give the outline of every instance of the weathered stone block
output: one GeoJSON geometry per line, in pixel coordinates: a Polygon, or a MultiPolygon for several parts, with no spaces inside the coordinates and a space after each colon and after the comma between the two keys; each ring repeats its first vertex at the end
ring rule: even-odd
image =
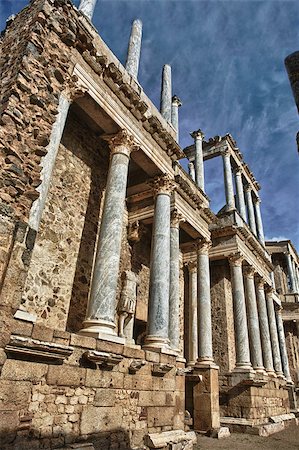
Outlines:
{"type": "Polygon", "coordinates": [[[33,328],[33,324],[31,322],[27,322],[15,319],[12,323],[12,326],[11,333],[16,335],[25,336],[31,336],[33,328]]]}
{"type": "Polygon", "coordinates": [[[47,375],[47,380],[48,384],[52,385],[65,386],[79,386],[84,384],[86,375],[86,369],[72,366],[62,365],[64,366],[50,366],[47,375]]]}
{"type": "Polygon", "coordinates": [[[9,380],[30,381],[36,382],[39,381],[46,375],[48,368],[47,364],[41,364],[32,362],[16,360],[11,359],[7,359],[3,367],[1,377],[3,379],[9,380]]]}
{"type": "Polygon", "coordinates": [[[119,407],[97,407],[92,405],[88,405],[83,409],[81,418],[80,429],[80,434],[89,434],[102,432],[120,428],[122,424],[122,409],[119,407]]]}
{"type": "Polygon", "coordinates": [[[124,345],[116,343],[98,339],[96,341],[96,349],[99,351],[108,352],[110,353],[121,354],[119,355],[123,354],[124,349],[124,345]]]}
{"type": "Polygon", "coordinates": [[[107,387],[119,389],[117,388],[123,388],[124,384],[124,374],[122,373],[110,371],[103,371],[97,370],[87,369],[86,376],[86,386],[91,387],[107,388],[107,387]]]}
{"type": "Polygon", "coordinates": [[[16,382],[1,380],[0,385],[0,410],[4,410],[17,411],[28,407],[31,391],[31,382],[16,382]]]}
{"type": "Polygon", "coordinates": [[[172,407],[148,407],[148,426],[151,427],[161,426],[172,425],[173,423],[174,412],[174,408],[172,407]]]}
{"type": "Polygon", "coordinates": [[[70,339],[70,345],[78,347],[81,347],[91,349],[95,349],[96,347],[96,339],[92,337],[82,336],[84,335],[71,334],[70,339]]]}
{"type": "Polygon", "coordinates": [[[145,351],[141,349],[133,347],[124,346],[123,353],[124,356],[129,358],[140,359],[145,359],[145,351]]]}
{"type": "Polygon", "coordinates": [[[54,330],[45,326],[42,324],[41,324],[38,323],[33,326],[32,337],[34,339],[40,340],[41,341],[52,342],[54,330]]]}

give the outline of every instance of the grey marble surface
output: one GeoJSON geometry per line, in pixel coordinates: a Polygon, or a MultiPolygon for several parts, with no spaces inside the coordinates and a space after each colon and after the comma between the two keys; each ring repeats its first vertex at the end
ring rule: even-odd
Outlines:
{"type": "Polygon", "coordinates": [[[179,235],[179,226],[174,227],[174,226],[170,228],[170,284],[169,307],[169,332],[170,346],[175,350],[179,350],[180,326],[179,308],[180,306],[180,268],[179,235]]]}
{"type": "Polygon", "coordinates": [[[273,363],[272,350],[271,344],[269,327],[267,311],[265,295],[264,287],[264,285],[257,286],[257,292],[256,290],[257,298],[257,302],[259,318],[260,330],[261,340],[262,346],[263,360],[265,368],[269,373],[273,373],[274,369],[273,363]]]}
{"type": "Polygon", "coordinates": [[[272,351],[274,368],[277,375],[283,375],[282,368],[280,351],[278,337],[277,327],[273,299],[271,293],[267,293],[266,298],[267,302],[267,306],[269,325],[270,335],[272,346],[272,351]]]}
{"type": "Polygon", "coordinates": [[[204,186],[205,188],[204,181],[204,165],[203,161],[202,142],[202,138],[198,137],[196,138],[195,139],[195,162],[196,178],[196,182],[199,187],[204,191],[204,186]]]}
{"type": "Polygon", "coordinates": [[[286,346],[284,330],[282,317],[281,312],[281,310],[276,310],[275,314],[276,314],[277,329],[280,348],[281,359],[283,372],[288,382],[292,381],[290,373],[288,358],[286,346]]]}
{"type": "Polygon", "coordinates": [[[245,191],[247,206],[248,218],[248,222],[251,229],[254,234],[257,235],[256,225],[254,211],[253,203],[252,198],[252,193],[250,188],[248,187],[245,191]]]}
{"type": "Polygon", "coordinates": [[[256,199],[254,203],[255,212],[256,222],[257,236],[259,240],[263,245],[265,244],[265,240],[264,235],[263,226],[261,214],[260,204],[260,200],[258,199],[256,199]]]}
{"type": "Polygon", "coordinates": [[[235,207],[234,193],[233,184],[232,172],[231,168],[230,155],[228,152],[226,152],[222,154],[223,165],[224,177],[224,182],[226,201],[226,205],[228,210],[234,209],[235,207]]]}
{"type": "Polygon", "coordinates": [[[287,267],[290,284],[291,285],[290,288],[291,292],[295,292],[295,287],[296,287],[295,283],[293,267],[291,256],[289,253],[286,253],[286,257],[287,267]]]}
{"type": "Polygon", "coordinates": [[[197,277],[198,283],[197,292],[198,336],[198,357],[199,361],[209,360],[213,361],[212,336],[211,305],[210,290],[209,255],[198,253],[197,266],[197,277]]]}
{"type": "Polygon", "coordinates": [[[237,206],[241,216],[245,222],[247,220],[246,213],[246,208],[245,201],[243,184],[241,171],[236,171],[235,174],[236,188],[236,192],[237,206]]]}
{"type": "Polygon", "coordinates": [[[81,0],[78,9],[81,11],[91,20],[93,15],[97,0],[81,0]]]}
{"type": "Polygon", "coordinates": [[[162,75],[161,98],[160,109],[161,113],[165,120],[171,123],[171,118],[172,96],[172,89],[171,70],[171,66],[167,64],[163,66],[162,75]]]}
{"type": "Polygon", "coordinates": [[[197,269],[195,261],[194,263],[188,265],[189,273],[189,331],[188,335],[189,339],[189,343],[188,364],[195,364],[198,358],[198,329],[197,306],[197,269]]]}
{"type": "Polygon", "coordinates": [[[139,66],[141,48],[142,34],[142,24],[141,20],[137,19],[133,21],[129,43],[128,48],[126,65],[126,69],[131,76],[135,79],[137,79],[139,66]]]}

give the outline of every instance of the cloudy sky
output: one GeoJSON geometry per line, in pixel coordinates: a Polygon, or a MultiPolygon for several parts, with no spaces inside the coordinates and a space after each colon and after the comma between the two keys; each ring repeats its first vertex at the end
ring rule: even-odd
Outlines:
{"type": "MultiPolygon", "coordinates": [[[[143,38],[139,80],[146,93],[155,104],[159,106],[161,70],[164,63],[171,64],[173,77],[173,93],[179,96],[184,105],[180,108],[180,143],[182,147],[193,143],[189,133],[199,128],[204,131],[206,138],[216,135],[222,135],[228,132],[232,134],[261,187],[262,209],[266,239],[291,239],[299,250],[298,212],[299,208],[299,161],[295,139],[299,124],[297,112],[284,66],[284,57],[299,48],[299,13],[298,2],[269,0],[263,1],[241,0],[237,1],[199,0],[98,0],[93,21],[101,36],[121,62],[125,63],[128,39],[132,20],[139,17],[143,22],[143,38]]],[[[216,213],[223,205],[224,199],[221,161],[212,160],[206,166],[206,190],[211,199],[211,207],[216,213]]],[[[6,16],[19,11],[28,2],[16,0],[0,0],[1,30],[5,25],[6,16]]]]}

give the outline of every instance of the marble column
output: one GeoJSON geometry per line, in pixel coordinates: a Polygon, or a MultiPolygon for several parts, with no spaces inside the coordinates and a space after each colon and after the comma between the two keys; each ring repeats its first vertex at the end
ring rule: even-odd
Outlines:
{"type": "Polygon", "coordinates": [[[182,103],[179,98],[175,95],[172,97],[171,114],[171,122],[176,131],[176,141],[179,142],[179,114],[178,111],[180,106],[181,108],[182,104],[182,103]]]}
{"type": "Polygon", "coordinates": [[[198,360],[197,364],[202,365],[210,365],[213,363],[212,334],[211,306],[210,287],[209,251],[211,246],[211,242],[205,239],[200,239],[197,243],[197,302],[198,324],[198,360]]]}
{"type": "Polygon", "coordinates": [[[70,101],[62,93],[59,99],[58,112],[50,136],[50,141],[47,147],[47,154],[42,158],[41,163],[42,170],[41,171],[41,183],[36,189],[40,195],[33,203],[31,208],[28,222],[30,227],[36,231],[38,231],[47,196],[57,155],[63,132],[65,126],[70,105],[70,101]]]}
{"type": "Polygon", "coordinates": [[[254,202],[255,215],[256,219],[256,224],[257,236],[260,242],[264,245],[265,245],[265,241],[263,227],[262,219],[261,215],[260,204],[261,202],[259,197],[255,197],[254,202]]]}
{"type": "Polygon", "coordinates": [[[274,271],[271,271],[270,273],[271,283],[274,290],[276,290],[275,281],[274,271]]]}
{"type": "Polygon", "coordinates": [[[292,262],[293,268],[294,279],[295,289],[296,293],[299,293],[299,285],[298,274],[296,266],[294,259],[292,262]]]}
{"type": "Polygon", "coordinates": [[[131,151],[136,149],[133,139],[124,129],[110,139],[109,143],[111,151],[111,156],[108,174],[105,197],[95,260],[91,285],[89,300],[87,309],[86,318],[83,324],[83,328],[80,333],[94,336],[98,336],[101,334],[116,335],[115,315],[116,305],[116,296],[119,273],[119,269],[124,212],[128,170],[130,155],[131,151]]]}
{"type": "Polygon", "coordinates": [[[240,255],[236,255],[229,258],[230,263],[232,280],[232,291],[234,310],[235,337],[236,347],[236,370],[247,371],[251,371],[252,369],[250,358],[250,354],[247,322],[246,309],[243,280],[242,265],[243,259],[240,255]]]}
{"type": "Polygon", "coordinates": [[[81,0],[78,9],[86,16],[91,20],[93,16],[94,11],[97,1],[98,0],[81,0]]]}
{"type": "Polygon", "coordinates": [[[278,377],[283,377],[283,376],[280,351],[278,337],[276,320],[275,313],[273,297],[273,292],[274,292],[273,288],[266,288],[266,298],[268,315],[270,335],[272,347],[272,351],[274,367],[276,373],[278,377]]]}
{"type": "Polygon", "coordinates": [[[283,321],[281,312],[281,308],[277,308],[275,312],[276,316],[277,327],[278,335],[280,350],[282,365],[283,372],[286,378],[287,382],[292,382],[291,376],[290,373],[289,364],[286,345],[284,330],[283,321]]]}
{"type": "Polygon", "coordinates": [[[148,325],[147,336],[145,342],[145,347],[153,349],[159,349],[168,347],[169,343],[169,291],[170,269],[170,197],[175,185],[174,181],[167,174],[157,178],[154,183],[155,199],[154,219],[152,231],[151,257],[150,276],[150,287],[148,309],[148,325]]]}
{"type": "Polygon", "coordinates": [[[226,203],[226,207],[227,211],[231,210],[235,208],[235,202],[234,195],[233,182],[231,165],[230,156],[230,152],[228,149],[222,152],[223,167],[224,173],[224,183],[225,189],[226,203]]]}
{"type": "Polygon", "coordinates": [[[129,42],[127,54],[126,69],[129,74],[137,81],[139,65],[141,48],[142,32],[142,24],[141,20],[137,19],[133,21],[129,42]]]}
{"type": "Polygon", "coordinates": [[[264,373],[263,359],[262,352],[260,331],[256,296],[254,276],[255,272],[252,267],[246,267],[244,270],[245,287],[246,295],[247,317],[248,321],[248,326],[250,345],[251,362],[254,370],[258,372],[264,373]]]}
{"type": "Polygon", "coordinates": [[[291,292],[295,292],[295,282],[293,269],[292,260],[291,256],[289,252],[288,252],[284,255],[286,255],[287,268],[290,284],[290,290],[291,292]]]}
{"type": "Polygon", "coordinates": [[[245,204],[244,191],[242,179],[242,171],[241,167],[238,166],[234,171],[235,175],[236,187],[236,191],[237,207],[240,214],[244,221],[246,221],[246,208],[245,204]]]}
{"type": "Polygon", "coordinates": [[[179,236],[179,227],[182,217],[175,208],[171,213],[170,230],[170,283],[169,306],[169,333],[170,347],[177,352],[179,352],[180,342],[180,259],[179,236]]]}
{"type": "Polygon", "coordinates": [[[189,279],[189,325],[188,336],[189,344],[188,361],[188,365],[194,365],[198,358],[198,325],[197,302],[197,261],[192,261],[188,263],[189,279]]]}
{"type": "Polygon", "coordinates": [[[171,66],[167,64],[163,66],[162,77],[161,97],[160,108],[161,114],[167,122],[171,123],[171,119],[172,99],[172,91],[171,70],[171,66]]]}
{"type": "Polygon", "coordinates": [[[190,161],[188,164],[189,174],[191,177],[194,182],[196,179],[195,174],[195,170],[193,161],[190,161]]]}
{"type": "Polygon", "coordinates": [[[204,192],[204,164],[203,157],[202,142],[204,137],[204,133],[199,129],[198,130],[191,133],[191,137],[192,136],[194,140],[195,152],[195,169],[196,183],[204,192]]]}
{"type": "Polygon", "coordinates": [[[257,295],[257,303],[259,320],[261,341],[262,347],[263,360],[264,364],[266,370],[269,375],[275,375],[273,364],[273,360],[271,343],[268,318],[266,302],[264,286],[265,282],[262,278],[258,278],[257,283],[256,291],[257,295]]]}
{"type": "Polygon", "coordinates": [[[257,235],[256,225],[252,197],[252,190],[250,185],[248,183],[245,187],[245,191],[247,206],[248,218],[248,222],[251,229],[254,234],[257,235]]]}

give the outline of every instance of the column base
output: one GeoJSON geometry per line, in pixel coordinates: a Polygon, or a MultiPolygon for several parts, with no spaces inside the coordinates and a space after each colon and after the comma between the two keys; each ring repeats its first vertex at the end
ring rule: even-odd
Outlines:
{"type": "Polygon", "coordinates": [[[267,372],[264,367],[260,366],[262,367],[253,367],[253,370],[257,373],[255,374],[260,375],[264,376],[267,375],[267,372]]]}
{"type": "Polygon", "coordinates": [[[145,340],[145,344],[143,345],[143,349],[152,351],[161,352],[161,351],[166,352],[170,352],[173,354],[177,354],[170,348],[169,343],[169,339],[167,338],[159,337],[161,336],[148,335],[145,340]]]}
{"type": "Polygon", "coordinates": [[[250,362],[246,362],[242,363],[236,363],[236,367],[233,370],[233,372],[239,373],[248,372],[254,373],[254,371],[250,362]]]}
{"type": "Polygon", "coordinates": [[[283,373],[284,372],[277,371],[276,374],[277,378],[285,380],[286,379],[283,373]]]}
{"type": "Polygon", "coordinates": [[[79,334],[100,339],[107,340],[113,342],[120,343],[124,344],[126,339],[118,336],[115,330],[115,324],[101,319],[88,319],[83,322],[83,328],[79,332],[79,334]]]}
{"type": "Polygon", "coordinates": [[[275,371],[272,369],[266,369],[266,374],[267,372],[268,376],[275,378],[277,378],[275,371]]]}
{"type": "Polygon", "coordinates": [[[218,370],[219,368],[215,363],[213,358],[209,357],[199,357],[195,363],[194,366],[195,370],[197,368],[211,368],[216,369],[218,370]]]}

